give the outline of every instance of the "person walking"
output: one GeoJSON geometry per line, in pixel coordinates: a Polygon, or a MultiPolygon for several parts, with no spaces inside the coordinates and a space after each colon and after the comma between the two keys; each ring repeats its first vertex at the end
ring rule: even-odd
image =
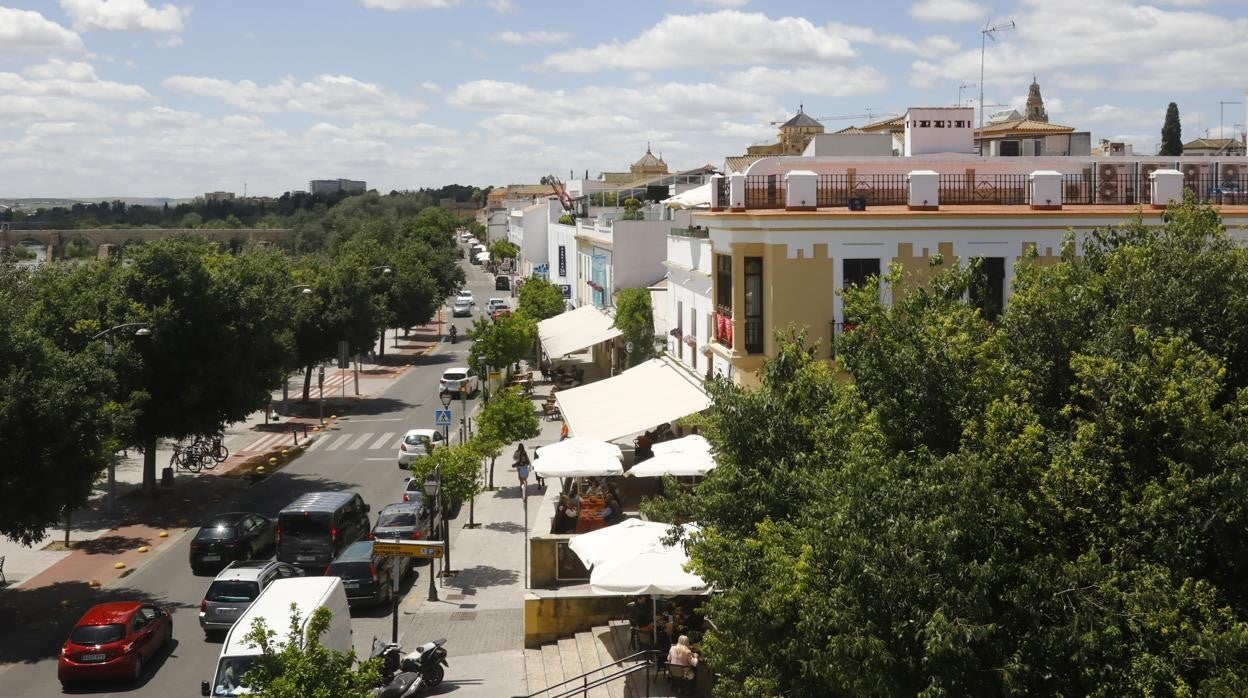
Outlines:
{"type": "Polygon", "coordinates": [[[530,463],[524,444],[520,443],[513,455],[513,467],[516,468],[522,491],[522,497],[527,499],[527,482],[530,471],[530,463]]]}
{"type": "Polygon", "coordinates": [[[560,434],[560,441],[566,440],[569,436],[569,426],[565,418],[562,422],[560,434]]]}

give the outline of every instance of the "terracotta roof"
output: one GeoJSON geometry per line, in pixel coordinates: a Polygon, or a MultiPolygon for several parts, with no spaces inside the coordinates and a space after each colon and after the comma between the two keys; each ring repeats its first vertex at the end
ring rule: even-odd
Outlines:
{"type": "Polygon", "coordinates": [[[904,128],[905,115],[903,114],[892,118],[871,123],[861,127],[864,132],[871,132],[890,131],[896,129],[900,129],[904,128]]]}
{"type": "Polygon", "coordinates": [[[1235,139],[1229,138],[1198,138],[1183,144],[1184,148],[1221,149],[1226,148],[1242,147],[1242,143],[1235,139]]]}
{"type": "MultiPolygon", "coordinates": [[[[988,136],[999,135],[1030,134],[1067,133],[1074,132],[1074,127],[1037,121],[1023,118],[995,123],[986,124],[983,129],[983,134],[988,136]]],[[[980,135],[980,131],[976,129],[976,135],[980,135]]]]}
{"type": "Polygon", "coordinates": [[[758,160],[770,156],[764,155],[744,155],[742,156],[731,156],[725,158],[725,167],[729,170],[728,175],[732,172],[739,172],[744,173],[749,166],[758,160]]]}
{"type": "Polygon", "coordinates": [[[633,167],[657,167],[661,166],[665,167],[666,163],[662,160],[654,155],[648,147],[646,152],[639,160],[634,163],[633,167]]]}
{"type": "Polygon", "coordinates": [[[834,132],[834,134],[865,134],[869,132],[862,128],[855,126],[850,126],[834,132]]]}

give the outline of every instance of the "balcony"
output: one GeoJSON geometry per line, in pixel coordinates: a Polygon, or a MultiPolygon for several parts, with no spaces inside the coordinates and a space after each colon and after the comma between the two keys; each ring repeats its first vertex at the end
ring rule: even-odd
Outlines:
{"type": "Polygon", "coordinates": [[[732,314],[730,309],[722,306],[717,306],[714,315],[714,342],[720,344],[729,349],[733,349],[733,323],[732,314]]]}

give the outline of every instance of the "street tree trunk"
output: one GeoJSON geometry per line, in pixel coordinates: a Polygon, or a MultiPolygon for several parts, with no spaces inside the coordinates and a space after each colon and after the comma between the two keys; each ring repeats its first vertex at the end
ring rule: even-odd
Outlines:
{"type": "Polygon", "coordinates": [[[381,332],[381,338],[379,344],[379,348],[377,354],[379,356],[385,356],[385,329],[383,328],[381,332]]]}
{"type": "Polygon", "coordinates": [[[156,471],[156,462],[157,440],[155,437],[149,437],[142,443],[144,451],[143,460],[143,469],[142,492],[145,494],[154,494],[157,488],[156,471]]]}
{"type": "Polygon", "coordinates": [[[489,489],[492,490],[494,489],[494,469],[496,458],[496,456],[490,458],[489,477],[489,489]]]}
{"type": "Polygon", "coordinates": [[[313,366],[310,364],[305,367],[304,374],[305,372],[304,378],[302,396],[301,402],[305,403],[309,402],[310,382],[312,374],[313,366]]]}

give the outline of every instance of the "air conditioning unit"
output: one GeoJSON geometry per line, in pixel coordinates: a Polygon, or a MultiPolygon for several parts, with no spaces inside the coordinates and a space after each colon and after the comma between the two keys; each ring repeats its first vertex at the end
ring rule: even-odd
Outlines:
{"type": "Polygon", "coordinates": [[[1119,196],[1119,166],[1110,164],[1102,164],[1098,170],[1097,197],[1098,203],[1112,203],[1116,202],[1119,196]]]}

